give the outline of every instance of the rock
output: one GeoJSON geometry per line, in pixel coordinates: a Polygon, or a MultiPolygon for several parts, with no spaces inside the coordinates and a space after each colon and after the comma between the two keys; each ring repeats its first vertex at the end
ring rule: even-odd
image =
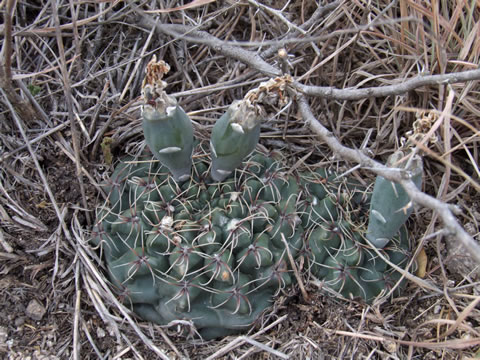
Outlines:
{"type": "Polygon", "coordinates": [[[450,236],[447,241],[447,246],[449,261],[445,264],[450,272],[457,274],[461,276],[467,276],[474,281],[480,280],[480,265],[466,252],[464,247],[455,239],[450,236]]]}
{"type": "Polygon", "coordinates": [[[99,338],[103,338],[107,335],[106,334],[105,330],[100,327],[98,327],[97,330],[97,337],[99,338]]]}
{"type": "Polygon", "coordinates": [[[20,326],[24,325],[25,321],[25,317],[24,316],[20,316],[16,318],[14,323],[15,323],[16,328],[17,327],[21,327],[20,326]]]}
{"type": "MultiPolygon", "coordinates": [[[[480,280],[480,266],[468,253],[458,240],[453,237],[448,237],[446,241],[449,260],[446,265],[450,272],[458,274],[465,277],[466,276],[475,281],[480,280]]],[[[465,229],[476,241],[475,235],[476,231],[474,226],[470,223],[465,224],[465,229]]]]}
{"type": "Polygon", "coordinates": [[[46,312],[45,308],[40,302],[35,299],[34,299],[29,302],[29,303],[25,312],[26,315],[32,319],[38,321],[42,319],[46,312]]]}
{"type": "Polygon", "coordinates": [[[0,326],[0,346],[5,346],[8,338],[8,332],[6,327],[0,326]]]}

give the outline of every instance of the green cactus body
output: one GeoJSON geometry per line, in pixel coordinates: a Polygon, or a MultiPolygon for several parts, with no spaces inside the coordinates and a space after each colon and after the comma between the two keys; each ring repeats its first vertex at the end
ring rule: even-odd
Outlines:
{"type": "MultiPolygon", "coordinates": [[[[273,302],[276,296],[295,281],[290,265],[289,255],[304,259],[303,270],[325,282],[325,288],[346,298],[357,298],[370,302],[393,287],[400,276],[383,261],[365,239],[370,194],[356,182],[346,178],[337,178],[335,173],[323,169],[309,172],[290,171],[281,157],[256,152],[245,160],[245,165],[220,182],[209,182],[208,163],[206,156],[196,157],[190,179],[178,185],[165,167],[155,162],[146,162],[144,158],[132,159],[119,163],[106,188],[110,193],[106,204],[97,210],[97,223],[92,234],[92,243],[101,248],[111,280],[123,302],[143,318],[164,325],[174,320],[191,320],[203,338],[212,338],[248,329],[273,302]]],[[[410,256],[406,231],[399,231],[380,252],[393,263],[404,267],[410,256]]],[[[221,147],[214,141],[218,150],[217,161],[221,147]]]]}

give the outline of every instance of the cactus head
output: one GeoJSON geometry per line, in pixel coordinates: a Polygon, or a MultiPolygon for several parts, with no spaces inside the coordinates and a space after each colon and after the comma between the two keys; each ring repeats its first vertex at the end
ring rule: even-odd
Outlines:
{"type": "Polygon", "coordinates": [[[216,122],[213,128],[210,143],[212,162],[211,176],[214,181],[221,181],[228,177],[235,169],[241,166],[243,160],[255,149],[260,137],[261,120],[265,117],[263,103],[273,104],[275,103],[280,106],[284,106],[289,98],[287,91],[287,85],[294,81],[288,74],[262,83],[256,88],[249,91],[241,101],[236,101],[231,104],[224,115],[216,122]]]}
{"type": "Polygon", "coordinates": [[[169,71],[169,66],[163,61],[157,62],[155,55],[147,66],[146,73],[142,88],[144,100],[144,104],[142,108],[142,124],[146,143],[153,154],[159,161],[171,171],[176,181],[184,181],[190,177],[191,167],[192,162],[191,158],[193,149],[193,128],[190,119],[184,111],[177,103],[175,99],[167,94],[164,90],[166,84],[162,79],[164,74],[169,71]]]}

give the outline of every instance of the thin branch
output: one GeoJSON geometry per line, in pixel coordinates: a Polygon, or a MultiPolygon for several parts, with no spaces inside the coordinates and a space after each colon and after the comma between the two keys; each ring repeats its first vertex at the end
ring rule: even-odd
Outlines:
{"type": "MultiPolygon", "coordinates": [[[[59,60],[58,60],[61,70],[62,78],[65,91],[65,98],[69,116],[71,132],[72,132],[72,139],[75,157],[76,173],[82,198],[82,202],[85,209],[89,209],[87,204],[85,187],[82,176],[80,156],[80,137],[75,120],[71,86],[69,80],[69,75],[67,69],[65,51],[60,29],[61,26],[57,6],[55,0],[50,0],[56,31],[56,37],[59,53],[59,60]]],[[[85,216],[89,225],[91,222],[89,211],[85,211],[85,216]]]]}
{"type": "Polygon", "coordinates": [[[456,237],[469,252],[476,261],[480,263],[480,247],[476,241],[463,229],[452,212],[451,206],[439,200],[420,191],[410,179],[404,175],[403,171],[394,171],[386,166],[370,158],[359,150],[351,149],[342,145],[329,130],[324,127],[314,116],[305,97],[300,96],[298,102],[300,111],[305,121],[321,140],[325,142],[333,152],[343,158],[357,163],[364,167],[370,168],[375,173],[384,177],[389,180],[401,184],[413,202],[436,211],[442,220],[446,231],[446,235],[451,235],[456,237]]]}
{"type": "Polygon", "coordinates": [[[16,0],[7,0],[6,7],[6,11],[4,20],[5,22],[5,36],[3,46],[3,51],[5,59],[4,58],[4,62],[5,82],[12,82],[11,62],[12,50],[12,31],[13,15],[16,4],[16,0]]]}
{"type": "MultiPolygon", "coordinates": [[[[223,347],[218,350],[213,354],[208,357],[207,360],[213,360],[228,353],[229,352],[242,345],[246,342],[246,336],[237,337],[223,347]]],[[[283,315],[283,316],[274,321],[273,323],[265,327],[254,334],[250,335],[248,338],[251,340],[268,331],[286,319],[288,315],[283,315]]]]}
{"type": "Polygon", "coordinates": [[[308,303],[310,300],[310,298],[306,290],[301,277],[298,270],[293,257],[291,253],[290,248],[287,242],[283,233],[281,233],[281,238],[283,243],[284,243],[288,258],[291,266],[294,272],[295,277],[299,285],[304,301],[308,303]]]}
{"type": "Polygon", "coordinates": [[[49,184],[36,155],[27,136],[21,119],[18,115],[14,107],[9,100],[7,95],[1,87],[0,91],[4,97],[6,103],[10,111],[23,140],[27,147],[36,169],[40,177],[44,187],[48,195],[52,205],[59,220],[62,224],[62,215],[49,184]]]}
{"type": "MultiPolygon", "coordinates": [[[[436,75],[420,75],[396,84],[391,85],[358,89],[339,89],[334,87],[312,86],[294,82],[293,86],[305,95],[322,97],[337,100],[358,100],[373,97],[383,97],[393,95],[399,95],[423,86],[445,84],[459,83],[476,80],[480,80],[480,69],[436,75]]],[[[264,74],[270,76],[281,76],[281,71],[278,67],[271,65],[255,52],[243,48],[239,46],[234,46],[207,33],[188,26],[167,24],[161,24],[137,7],[135,11],[140,14],[145,22],[150,26],[155,26],[158,31],[174,37],[178,39],[180,37],[187,41],[201,43],[206,45],[225,56],[234,58],[246,64],[264,74]]]]}
{"type": "Polygon", "coordinates": [[[400,95],[423,86],[432,85],[459,83],[476,80],[480,80],[480,69],[437,75],[420,75],[397,84],[359,89],[338,89],[333,87],[311,86],[305,85],[295,82],[294,86],[305,95],[323,97],[336,100],[358,100],[371,97],[384,97],[392,95],[400,95]]]}
{"type": "Polygon", "coordinates": [[[0,62],[0,86],[4,91],[9,101],[24,120],[31,121],[37,116],[31,105],[17,94],[13,86],[12,81],[12,41],[13,21],[13,17],[16,4],[16,0],[7,0],[6,5],[6,10],[4,13],[4,20],[5,24],[4,29],[4,39],[1,51],[0,62]]]}
{"type": "MultiPolygon", "coordinates": [[[[315,25],[318,24],[319,19],[325,14],[337,8],[341,3],[341,1],[334,1],[334,2],[327,4],[323,6],[318,6],[310,18],[303,24],[298,27],[307,32],[315,25]]],[[[277,44],[271,46],[260,54],[263,59],[267,58],[275,54],[277,50],[278,50],[284,46],[284,44],[277,44]]],[[[295,39],[301,34],[295,30],[287,35],[282,39],[281,38],[278,40],[288,40],[295,39]]]]}
{"type": "Polygon", "coordinates": [[[146,24],[147,28],[155,27],[159,32],[167,34],[177,39],[185,38],[187,40],[195,40],[208,46],[227,57],[234,58],[246,64],[260,72],[269,76],[281,76],[281,71],[276,67],[263,60],[256,52],[249,51],[236,46],[231,45],[206,32],[187,26],[179,25],[163,24],[153,19],[153,18],[137,7],[135,11],[142,17],[146,24]]]}
{"type": "Polygon", "coordinates": [[[304,30],[300,27],[295,24],[291,23],[283,14],[283,11],[281,10],[274,9],[258,2],[255,0],[247,0],[250,4],[255,6],[265,11],[271,15],[275,17],[281,22],[282,22],[287,25],[287,26],[290,32],[292,28],[293,29],[300,33],[304,35],[306,34],[306,31],[304,30]]]}

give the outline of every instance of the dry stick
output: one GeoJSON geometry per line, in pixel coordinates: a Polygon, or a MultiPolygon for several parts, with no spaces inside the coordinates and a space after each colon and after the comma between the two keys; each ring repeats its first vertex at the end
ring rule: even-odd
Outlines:
{"type": "MultiPolygon", "coordinates": [[[[123,0],[116,0],[111,2],[110,6],[106,9],[90,17],[77,21],[76,24],[72,23],[63,24],[59,27],[55,27],[34,28],[30,28],[27,30],[21,30],[15,33],[15,36],[36,36],[34,37],[43,36],[56,36],[57,30],[71,30],[74,26],[78,27],[86,25],[95,21],[100,18],[113,9],[123,0]]],[[[0,35],[4,35],[4,31],[0,29],[0,35]]]]}
{"type": "Polygon", "coordinates": [[[77,290],[76,295],[75,308],[74,321],[73,325],[74,329],[73,334],[73,358],[74,360],[78,360],[80,355],[79,329],[80,314],[81,308],[80,310],[81,298],[81,290],[77,290]]]}
{"type": "MultiPolygon", "coordinates": [[[[160,358],[166,360],[170,360],[148,337],[144,334],[140,328],[129,315],[128,311],[123,304],[121,304],[111,292],[110,290],[106,291],[104,289],[108,288],[107,284],[104,282],[102,274],[96,273],[92,275],[94,275],[95,279],[94,281],[89,275],[85,276],[85,281],[89,281],[94,282],[101,283],[102,287],[105,292],[103,295],[107,295],[109,299],[117,308],[121,312],[122,316],[122,320],[126,320],[142,341],[160,358]]],[[[84,251],[81,247],[77,247],[78,250],[83,259],[83,263],[88,263],[89,270],[92,270],[92,266],[95,267],[94,265],[90,263],[89,256],[84,251]]]]}
{"type": "MultiPolygon", "coordinates": [[[[340,89],[332,87],[314,86],[305,85],[297,82],[293,82],[293,86],[301,92],[306,95],[322,97],[337,100],[358,100],[371,97],[383,97],[393,95],[399,95],[423,86],[430,85],[459,83],[476,80],[480,80],[480,69],[471,70],[438,75],[419,75],[415,77],[396,84],[376,87],[357,89],[340,89]]],[[[265,61],[255,52],[231,45],[205,32],[194,29],[190,27],[181,25],[161,24],[156,22],[141,10],[137,8],[134,10],[141,15],[144,21],[148,23],[148,26],[155,26],[158,31],[177,37],[187,35],[186,40],[208,45],[214,50],[228,57],[232,57],[243,62],[251,67],[268,76],[281,76],[281,70],[265,61]]]]}
{"type": "Polygon", "coordinates": [[[101,108],[110,88],[110,82],[111,81],[107,80],[104,85],[103,89],[98,100],[97,104],[96,104],[91,118],[92,118],[88,133],[89,138],[92,138],[94,132],[101,108]]]}
{"type": "MultiPolygon", "coordinates": [[[[107,195],[102,188],[100,184],[98,184],[89,172],[80,164],[80,168],[81,170],[89,180],[92,185],[96,187],[97,191],[106,199],[107,195]]],[[[56,141],[55,143],[60,149],[68,157],[75,163],[75,158],[60,142],[56,141]]]]}
{"type": "MultiPolygon", "coordinates": [[[[39,141],[53,134],[62,129],[66,126],[66,123],[62,123],[56,126],[56,127],[49,130],[35,138],[30,141],[30,144],[34,144],[39,141]]],[[[27,145],[23,145],[15,149],[10,152],[0,156],[0,163],[1,163],[10,157],[17,153],[26,149],[27,149],[27,145]]]]}
{"type": "Polygon", "coordinates": [[[128,103],[112,113],[108,119],[102,126],[100,130],[99,129],[96,135],[95,134],[96,139],[93,145],[92,150],[90,153],[90,157],[91,161],[94,158],[103,139],[103,135],[107,130],[110,126],[114,119],[120,114],[121,114],[133,104],[136,100],[133,100],[128,103]]]}
{"type": "Polygon", "coordinates": [[[99,359],[104,360],[104,358],[94,341],[84,321],[82,321],[82,328],[89,342],[92,347],[98,358],[99,359]]]}
{"type": "MultiPolygon", "coordinates": [[[[288,38],[281,40],[241,41],[243,42],[220,40],[213,35],[203,31],[196,31],[200,26],[190,26],[174,24],[160,24],[160,27],[165,30],[164,32],[174,37],[175,40],[182,39],[190,42],[204,44],[213,48],[219,51],[222,49],[216,49],[220,45],[217,41],[221,41],[221,46],[232,47],[236,53],[238,48],[256,47],[277,46],[284,47],[290,44],[315,43],[322,41],[326,41],[337,36],[344,36],[350,34],[356,35],[361,32],[370,32],[371,24],[361,25],[353,28],[338,30],[329,33],[325,35],[304,37],[305,38],[288,38]],[[211,35],[209,37],[204,35],[211,35]],[[201,36],[198,36],[200,32],[201,36]]],[[[389,25],[393,25],[400,22],[411,21],[421,23],[416,17],[407,17],[374,22],[376,26],[389,25]]],[[[145,22],[148,23],[148,31],[155,21],[149,17],[146,13],[137,7],[132,10],[144,17],[145,22]]],[[[145,28],[146,24],[139,23],[138,25],[145,28]]]]}
{"type": "Polygon", "coordinates": [[[391,85],[358,89],[338,89],[333,87],[304,85],[294,81],[294,87],[306,95],[322,97],[337,100],[358,100],[371,97],[384,97],[394,95],[399,95],[423,86],[430,85],[461,83],[474,80],[480,80],[480,69],[471,70],[446,74],[436,75],[419,75],[399,83],[391,85]]]}
{"type": "Polygon", "coordinates": [[[254,0],[247,0],[250,4],[255,6],[265,11],[278,19],[285,24],[286,24],[289,30],[293,29],[300,33],[304,35],[306,34],[306,31],[301,28],[298,26],[290,22],[283,14],[283,9],[279,10],[271,8],[254,0]]]}
{"type": "Polygon", "coordinates": [[[135,10],[143,19],[147,24],[150,29],[153,25],[159,32],[164,33],[179,39],[187,35],[189,36],[188,40],[191,40],[191,37],[198,40],[199,43],[204,43],[225,56],[234,58],[243,62],[260,72],[269,76],[281,76],[281,71],[277,68],[264,61],[257,53],[245,50],[235,46],[228,44],[212,35],[206,32],[197,30],[187,26],[179,25],[161,24],[148,15],[142,10],[136,6],[135,10]]]}
{"type": "Polygon", "coordinates": [[[480,296],[474,300],[463,310],[454,323],[452,327],[451,327],[443,334],[438,337],[440,338],[445,338],[452,334],[460,325],[471,313],[477,306],[480,302],[480,296]]]}
{"type": "Polygon", "coordinates": [[[11,65],[12,47],[12,24],[13,14],[16,4],[16,0],[7,0],[6,8],[7,6],[6,12],[4,16],[5,26],[5,31],[4,46],[3,50],[5,59],[4,60],[5,82],[11,83],[12,79],[11,65]]]}
{"type": "Polygon", "coordinates": [[[56,214],[60,222],[62,222],[63,217],[61,212],[57,204],[54,196],[51,190],[46,177],[41,167],[34,151],[27,136],[23,127],[22,121],[17,114],[13,106],[10,102],[6,94],[2,88],[0,88],[0,91],[4,97],[6,103],[9,109],[17,127],[21,135],[23,140],[27,146],[28,150],[43,184],[46,191],[54,208],[56,214]]]}
{"type": "MultiPolygon", "coordinates": [[[[76,255],[74,260],[75,266],[75,275],[74,273],[75,281],[76,296],[75,305],[75,310],[73,322],[73,360],[79,360],[81,352],[81,345],[79,337],[79,325],[81,318],[81,298],[82,292],[80,286],[80,267],[81,261],[79,261],[76,255]]],[[[56,258],[58,259],[58,254],[56,258]]],[[[66,214],[66,211],[63,212],[66,214]]],[[[59,243],[57,240],[57,244],[59,243]]]]}
{"type": "Polygon", "coordinates": [[[17,94],[12,83],[12,71],[11,67],[12,47],[12,22],[14,11],[16,4],[16,0],[7,0],[6,6],[6,10],[4,14],[5,30],[5,36],[1,52],[2,55],[0,59],[0,86],[5,92],[9,100],[20,115],[20,117],[26,120],[32,120],[37,116],[31,105],[17,94]]]}
{"type": "Polygon", "coordinates": [[[122,103],[123,99],[130,88],[130,85],[133,81],[135,77],[136,76],[141,63],[149,46],[154,33],[154,28],[153,26],[149,34],[139,55],[136,55],[138,58],[135,65],[133,70],[125,85],[123,90],[118,100],[117,99],[118,103],[122,103]]]}
{"type": "Polygon", "coordinates": [[[295,278],[296,278],[303,297],[304,301],[308,303],[310,300],[310,298],[306,290],[301,277],[299,274],[295,261],[291,253],[290,248],[287,242],[283,233],[281,233],[281,237],[285,247],[290,264],[294,272],[295,278]]]}
{"type": "Polygon", "coordinates": [[[298,100],[300,111],[305,121],[310,127],[319,137],[323,141],[328,145],[333,152],[345,159],[359,163],[362,167],[367,168],[391,181],[401,184],[413,202],[436,211],[444,223],[447,234],[455,236],[470,253],[475,260],[480,263],[480,247],[470,235],[462,228],[453,214],[449,205],[439,200],[420,191],[412,181],[404,176],[399,172],[371,159],[362,152],[358,150],[351,149],[342,145],[329,130],[328,130],[316,119],[311,110],[305,97],[300,96],[298,100]]]}
{"type": "MultiPolygon", "coordinates": [[[[241,345],[245,342],[244,336],[240,337],[237,337],[233,340],[217,351],[213,354],[209,356],[206,360],[212,360],[225,354],[241,345]]],[[[279,318],[271,324],[252,335],[247,338],[252,339],[258,336],[269,330],[287,318],[287,315],[283,315],[283,316],[279,318]]]]}
{"type": "MultiPolygon", "coordinates": [[[[80,189],[84,209],[88,209],[85,188],[82,174],[80,156],[79,132],[75,120],[72,95],[66,64],[66,59],[60,27],[60,20],[58,15],[58,11],[55,0],[51,0],[51,4],[55,25],[56,38],[59,51],[62,77],[65,91],[66,99],[70,122],[75,159],[76,169],[76,173],[80,189]]],[[[89,225],[91,225],[91,220],[89,212],[85,210],[85,216],[89,225]]]]}
{"type": "Polygon", "coordinates": [[[0,227],[0,244],[7,253],[12,253],[13,251],[13,249],[11,245],[5,240],[4,235],[0,227]]]}
{"type": "MultiPolygon", "coordinates": [[[[55,126],[51,120],[44,110],[40,105],[32,94],[25,85],[22,80],[18,79],[19,80],[15,80],[15,81],[17,85],[23,93],[28,100],[31,105],[32,103],[33,110],[39,117],[41,119],[48,125],[51,127],[55,126]]],[[[61,135],[60,138],[62,138],[61,135]]]]}
{"type": "Polygon", "coordinates": [[[159,332],[163,339],[170,347],[175,353],[180,359],[182,357],[182,355],[170,338],[169,338],[165,332],[160,326],[156,326],[155,329],[159,332]]]}
{"type": "MultiPolygon", "coordinates": [[[[334,1],[334,2],[327,4],[323,6],[318,6],[310,18],[303,24],[298,27],[307,32],[313,26],[318,24],[318,20],[326,13],[333,10],[338,7],[341,3],[341,1],[334,1]]],[[[270,46],[270,47],[261,53],[260,52],[260,56],[265,59],[272,55],[278,50],[284,46],[281,44],[270,46]]],[[[299,31],[294,31],[286,35],[284,39],[294,39],[299,35],[299,31]]]]}
{"type": "Polygon", "coordinates": [[[394,342],[403,345],[407,345],[417,347],[432,349],[437,349],[439,350],[447,348],[454,349],[464,349],[472,347],[480,344],[480,338],[472,338],[463,340],[461,339],[449,340],[442,342],[425,342],[427,341],[420,342],[400,340],[394,338],[364,334],[360,333],[356,333],[348,331],[338,330],[333,330],[334,334],[343,336],[347,336],[369,340],[384,342],[394,342]]]}

